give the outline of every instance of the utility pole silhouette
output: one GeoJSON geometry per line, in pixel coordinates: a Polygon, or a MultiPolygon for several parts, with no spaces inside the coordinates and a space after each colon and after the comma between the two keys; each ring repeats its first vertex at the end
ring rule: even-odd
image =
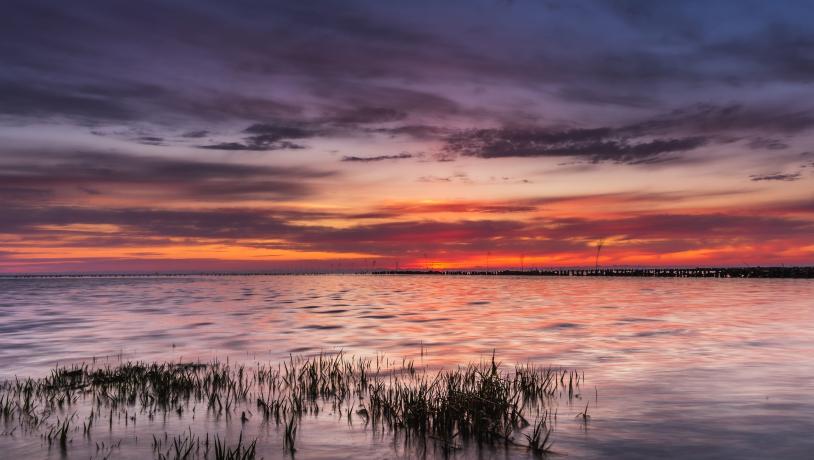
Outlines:
{"type": "Polygon", "coordinates": [[[598,270],[598,264],[600,253],[601,250],[604,245],[605,240],[604,239],[600,239],[597,244],[597,249],[595,261],[595,270],[598,270]]]}

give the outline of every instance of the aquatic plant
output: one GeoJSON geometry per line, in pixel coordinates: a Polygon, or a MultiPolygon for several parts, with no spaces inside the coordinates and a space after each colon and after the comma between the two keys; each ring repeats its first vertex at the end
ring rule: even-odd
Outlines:
{"type": "Polygon", "coordinates": [[[256,439],[246,446],[243,442],[243,434],[241,431],[237,445],[230,447],[217,436],[215,438],[215,460],[254,460],[256,453],[256,439]]]}
{"type": "MultiPolygon", "coordinates": [[[[235,365],[218,361],[177,363],[122,362],[116,365],[75,365],[55,368],[44,378],[0,382],[0,415],[6,425],[15,424],[28,434],[45,428],[42,435],[49,445],[55,443],[66,449],[72,432],[80,430],[73,422],[79,409],[83,437],[91,439],[102,425],[112,434],[114,422],[127,426],[146,416],[146,420],[193,417],[201,406],[212,419],[245,426],[254,416],[252,407],[263,422],[271,422],[278,427],[284,451],[294,454],[302,418],[328,411],[352,424],[354,419],[362,422],[364,429],[387,431],[421,445],[433,444],[448,452],[472,443],[477,446],[521,446],[537,457],[551,452],[557,398],[579,399],[584,375],[567,369],[522,364],[511,367],[500,364],[494,356],[482,362],[434,371],[418,366],[411,360],[394,361],[380,355],[373,358],[347,356],[343,353],[295,356],[276,364],[235,365]],[[72,415],[60,416],[70,408],[72,415]]],[[[258,440],[245,441],[242,428],[236,444],[230,444],[218,434],[196,434],[191,428],[176,435],[152,433],[152,452],[157,459],[252,459],[256,456],[258,440]]],[[[112,447],[97,443],[97,451],[108,456],[112,447]]],[[[581,415],[584,422],[589,419],[587,406],[581,415]]]]}
{"type": "Polygon", "coordinates": [[[550,438],[553,431],[553,429],[549,427],[550,417],[550,412],[546,412],[534,425],[532,432],[524,435],[528,443],[528,449],[535,455],[539,457],[551,453],[553,442],[550,438]]]}

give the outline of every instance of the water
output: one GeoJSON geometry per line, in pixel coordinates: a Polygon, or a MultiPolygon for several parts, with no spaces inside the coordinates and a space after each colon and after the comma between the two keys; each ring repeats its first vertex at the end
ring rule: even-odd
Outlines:
{"type": "MultiPolygon", "coordinates": [[[[91,361],[116,363],[123,359],[174,360],[280,361],[290,355],[342,350],[354,354],[412,358],[431,369],[484,359],[494,351],[505,364],[530,361],[579,369],[587,378],[579,405],[562,404],[554,436],[556,451],[574,458],[811,458],[814,442],[814,281],[755,279],[547,278],[335,275],[313,276],[51,279],[0,279],[0,380],[21,376],[43,376],[56,364],[91,361]],[[586,425],[573,417],[588,404],[591,420],[586,425]]],[[[417,455],[385,435],[320,417],[301,424],[297,458],[371,457],[375,458],[410,457],[417,455]]],[[[149,434],[156,430],[182,431],[191,421],[178,416],[157,427],[147,423],[99,436],[111,442],[123,438],[123,447],[113,452],[113,458],[141,458],[150,455],[149,434]]],[[[7,454],[60,458],[60,453],[46,448],[40,439],[0,432],[0,445],[7,454]]],[[[269,443],[265,458],[283,457],[278,434],[273,428],[250,425],[247,429],[269,443]]],[[[79,434],[67,458],[87,458],[94,455],[93,445],[79,434]]],[[[527,457],[522,448],[503,451],[464,451],[459,456],[527,457]]],[[[203,422],[209,432],[238,433],[241,422],[203,422]]]]}

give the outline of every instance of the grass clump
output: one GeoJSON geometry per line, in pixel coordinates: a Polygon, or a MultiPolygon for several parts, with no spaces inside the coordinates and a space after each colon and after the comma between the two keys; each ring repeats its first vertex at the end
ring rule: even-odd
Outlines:
{"type": "MultiPolygon", "coordinates": [[[[466,445],[523,448],[537,457],[550,453],[556,416],[553,408],[559,398],[578,399],[584,376],[574,371],[528,364],[511,367],[501,365],[494,356],[479,363],[439,370],[416,367],[413,361],[394,362],[380,356],[372,358],[347,356],[342,353],[292,357],[278,364],[232,365],[216,361],[208,363],[154,363],[132,362],[96,367],[85,365],[57,368],[44,378],[0,382],[0,420],[26,433],[40,432],[47,443],[67,448],[71,433],[80,429],[88,441],[100,431],[114,433],[114,423],[126,427],[140,423],[163,425],[169,419],[194,419],[203,410],[208,421],[241,428],[237,444],[229,445],[220,435],[198,434],[192,428],[173,436],[166,432],[152,434],[153,457],[159,459],[253,459],[257,454],[259,440],[244,440],[243,429],[257,423],[275,425],[283,449],[293,456],[303,418],[330,414],[352,426],[354,419],[365,429],[386,431],[422,445],[434,444],[447,453],[466,445]],[[72,423],[78,409],[83,424],[72,423]]],[[[587,406],[581,417],[588,420],[587,406]]]]}
{"type": "Polygon", "coordinates": [[[231,447],[220,441],[219,437],[215,436],[215,460],[254,460],[256,453],[256,440],[255,440],[249,444],[243,444],[243,434],[241,433],[237,445],[231,447]]]}

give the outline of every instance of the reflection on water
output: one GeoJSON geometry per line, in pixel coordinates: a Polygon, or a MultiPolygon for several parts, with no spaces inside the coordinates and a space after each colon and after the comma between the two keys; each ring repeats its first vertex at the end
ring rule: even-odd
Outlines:
{"type": "MultiPolygon", "coordinates": [[[[571,416],[583,408],[563,408],[555,433],[555,450],[575,458],[732,457],[761,458],[810,458],[814,443],[814,284],[812,280],[543,278],[337,275],[311,276],[53,279],[0,279],[0,379],[44,375],[52,365],[82,361],[117,362],[121,359],[180,360],[280,361],[289,355],[341,350],[358,355],[406,357],[433,368],[480,360],[494,351],[506,363],[531,361],[584,370],[594,394],[590,423],[582,424],[571,416]]],[[[299,457],[371,456],[384,458],[399,455],[386,436],[319,418],[301,426],[299,457]]],[[[40,440],[24,440],[19,436],[0,436],[0,445],[20,453],[40,451],[40,440]]],[[[184,419],[170,419],[160,429],[184,430],[189,424],[184,419]]],[[[237,435],[241,427],[239,419],[228,426],[207,428],[237,435]]],[[[113,458],[127,457],[132,450],[120,449],[113,458]]],[[[526,456],[525,452],[509,451],[500,456],[526,456]]],[[[275,448],[265,458],[283,455],[275,448]]]]}

